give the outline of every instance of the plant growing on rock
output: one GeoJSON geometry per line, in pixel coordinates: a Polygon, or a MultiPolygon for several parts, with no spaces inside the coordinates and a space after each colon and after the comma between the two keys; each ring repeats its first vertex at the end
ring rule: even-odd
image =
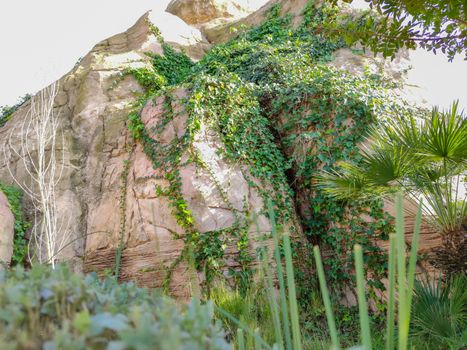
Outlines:
{"type": "Polygon", "coordinates": [[[27,94],[21,97],[20,97],[17,103],[11,106],[0,106],[0,127],[3,127],[6,123],[16,111],[28,101],[31,99],[32,95],[31,94],[27,94]]]}
{"type": "Polygon", "coordinates": [[[30,225],[25,219],[21,202],[23,195],[21,191],[13,186],[9,186],[1,182],[0,183],[0,191],[6,195],[10,208],[15,218],[13,248],[13,254],[11,258],[11,265],[25,264],[27,259],[27,254],[28,254],[26,233],[30,225]]]}
{"type": "MultiPolygon", "coordinates": [[[[390,104],[385,90],[394,86],[378,75],[353,76],[344,71],[327,66],[334,51],[345,46],[343,40],[330,38],[321,28],[322,23],[336,21],[339,8],[325,3],[318,7],[311,3],[303,10],[303,22],[297,27],[293,27],[290,15],[281,16],[280,4],[269,8],[268,18],[258,26],[240,34],[227,43],[215,46],[199,62],[193,63],[165,49],[164,56],[153,56],[153,70],[141,69],[131,72],[146,90],[137,109],[149,98],[157,94],[169,96],[174,85],[186,88],[189,94],[187,108],[190,115],[183,145],[188,145],[203,122],[219,134],[224,145],[222,151],[228,160],[245,163],[250,174],[261,182],[257,189],[264,200],[271,197],[280,225],[287,225],[294,216],[294,196],[306,207],[301,218],[305,233],[312,240],[326,242],[333,254],[327,261],[332,271],[329,275],[334,282],[350,281],[351,261],[349,253],[356,242],[363,245],[368,258],[367,262],[378,277],[385,271],[380,263],[383,252],[371,243],[373,238],[386,238],[391,226],[388,216],[382,209],[382,201],[374,200],[366,206],[344,203],[328,196],[314,186],[315,178],[321,168],[333,169],[340,160],[358,157],[358,144],[369,126],[376,121],[376,115],[390,104]],[[365,213],[375,219],[368,223],[361,218],[365,213]],[[346,227],[352,227],[351,235],[346,227]],[[173,62],[181,62],[179,67],[173,62]],[[348,264],[341,263],[344,258],[348,264]]],[[[128,126],[134,137],[143,144],[146,153],[153,161],[155,167],[171,164],[181,153],[174,148],[164,150],[146,137],[145,128],[136,110],[130,114],[128,126]]],[[[196,249],[210,254],[194,254],[199,268],[207,261],[217,261],[222,257],[203,243],[217,242],[227,232],[208,232],[196,249]]],[[[174,213],[184,228],[194,224],[183,219],[194,219],[185,212],[183,199],[179,195],[176,172],[168,180],[173,184],[169,192],[177,209],[174,213]]],[[[248,271],[246,256],[241,265],[248,271]]],[[[377,288],[382,286],[374,278],[372,282],[377,288]]],[[[242,246],[248,246],[247,240],[242,239],[242,246]]],[[[153,32],[159,39],[158,30],[153,32]]]]}

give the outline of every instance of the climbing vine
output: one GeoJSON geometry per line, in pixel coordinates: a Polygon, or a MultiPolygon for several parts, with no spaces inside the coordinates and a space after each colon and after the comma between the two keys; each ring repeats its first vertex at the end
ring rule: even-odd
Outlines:
{"type": "Polygon", "coordinates": [[[7,199],[15,220],[14,227],[13,253],[11,261],[11,266],[26,264],[28,250],[27,249],[27,240],[26,236],[27,230],[30,226],[30,223],[24,218],[21,200],[22,202],[22,192],[18,189],[12,186],[9,186],[0,182],[0,191],[4,193],[7,199]]]}
{"type": "MultiPolygon", "coordinates": [[[[129,71],[147,91],[138,107],[156,95],[164,97],[166,112],[154,130],[147,130],[141,120],[137,109],[129,117],[129,128],[134,138],[140,142],[155,168],[162,169],[169,184],[167,188],[157,188],[157,194],[169,197],[177,223],[185,230],[185,252],[189,250],[193,253],[197,270],[204,271],[207,285],[222,271],[225,248],[234,240],[240,253],[237,258],[241,271],[232,272],[245,287],[252,273],[249,266],[253,258],[248,254],[247,213],[240,213],[231,229],[200,233],[181,191],[180,167],[192,162],[206,170],[216,184],[214,175],[192,147],[196,135],[204,127],[215,130],[223,143],[221,151],[225,158],[243,166],[242,170],[245,177],[264,199],[271,199],[280,225],[290,224],[294,211],[294,198],[300,205],[298,211],[304,232],[311,242],[324,245],[327,251],[328,276],[335,286],[342,286],[351,280],[351,248],[356,242],[364,246],[370,286],[383,289],[380,279],[385,272],[383,253],[374,243],[376,239],[386,239],[392,228],[392,218],[385,212],[381,201],[368,201],[365,205],[333,200],[317,187],[315,179],[319,171],[338,169],[340,161],[350,159],[359,162],[359,143],[363,141],[368,129],[378,118],[407,111],[391,100],[389,91],[395,85],[380,74],[368,73],[358,77],[329,66],[334,51],[345,46],[343,41],[327,35],[323,24],[338,20],[339,7],[325,3],[319,7],[311,3],[303,10],[301,25],[293,28],[290,16],[282,16],[280,7],[276,5],[271,8],[267,19],[258,27],[243,31],[227,43],[215,46],[197,63],[192,62],[183,52],[176,51],[163,42],[157,28],[151,27],[163,47],[164,55],[150,55],[152,67],[129,71]],[[182,83],[190,95],[182,101],[188,116],[185,135],[167,144],[160,144],[158,136],[173,118],[171,90],[182,83]]],[[[221,188],[217,188],[221,197],[227,199],[221,188]]]]}
{"type": "MultiPolygon", "coordinates": [[[[120,176],[120,180],[121,182],[120,187],[119,208],[120,214],[119,237],[118,235],[119,242],[116,253],[115,257],[114,270],[114,275],[118,280],[121,266],[122,255],[124,247],[124,243],[127,217],[126,216],[126,202],[127,196],[128,178],[130,167],[130,159],[128,159],[123,161],[123,170],[120,176]]],[[[133,150],[133,146],[127,146],[127,150],[129,151],[130,157],[133,150]]]]}

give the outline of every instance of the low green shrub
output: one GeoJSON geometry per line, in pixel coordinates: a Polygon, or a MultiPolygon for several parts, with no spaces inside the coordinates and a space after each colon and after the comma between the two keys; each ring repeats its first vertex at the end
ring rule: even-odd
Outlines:
{"type": "Polygon", "coordinates": [[[15,220],[14,227],[14,231],[13,254],[10,262],[5,263],[11,263],[12,267],[19,264],[27,264],[28,244],[26,236],[28,228],[30,227],[30,223],[25,218],[23,214],[22,199],[23,194],[18,188],[4,184],[5,183],[0,182],[0,192],[4,193],[9,203],[10,209],[14,216],[15,220]]]}
{"type": "Polygon", "coordinates": [[[3,127],[6,123],[17,110],[33,96],[30,94],[25,94],[25,95],[19,98],[17,103],[15,105],[11,106],[0,106],[0,127],[3,127]]]}
{"type": "Polygon", "coordinates": [[[453,277],[449,281],[444,281],[440,278],[432,280],[428,279],[417,281],[414,286],[414,293],[412,309],[413,318],[411,331],[414,344],[425,343],[430,345],[430,349],[459,349],[466,345],[467,341],[467,277],[464,275],[458,275],[453,277]]]}
{"type": "Polygon", "coordinates": [[[133,350],[160,349],[230,349],[219,324],[213,321],[214,311],[212,303],[208,302],[202,305],[198,301],[193,301],[187,305],[179,307],[171,300],[138,287],[131,283],[120,284],[112,277],[101,281],[93,274],[83,277],[73,273],[66,265],[60,265],[53,269],[47,266],[38,265],[27,271],[20,267],[10,270],[0,270],[0,342],[2,350],[42,349],[46,350],[65,349],[75,350],[84,349],[133,350]]]}

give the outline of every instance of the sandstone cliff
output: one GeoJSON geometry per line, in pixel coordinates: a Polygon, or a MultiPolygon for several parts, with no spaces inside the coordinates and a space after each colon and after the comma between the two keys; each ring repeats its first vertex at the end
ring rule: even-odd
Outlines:
{"type": "MultiPolygon", "coordinates": [[[[57,186],[57,202],[69,243],[59,256],[63,260],[73,261],[85,271],[102,271],[113,268],[117,251],[122,247],[120,278],[151,287],[162,287],[168,271],[173,269],[169,287],[176,296],[187,296],[192,292],[193,284],[202,283],[205,277],[202,273],[196,274],[188,268],[186,261],[179,261],[184,251],[187,231],[174,216],[173,206],[167,197],[157,193],[156,188],[169,188],[170,184],[146,153],[142,144],[134,141],[128,128],[128,115],[134,108],[135,96],[144,90],[133,77],[121,74],[131,68],[150,67],[151,61],[147,53],[164,55],[163,42],[153,34],[152,27],[157,26],[165,43],[177,49],[182,49],[194,61],[199,60],[213,44],[225,41],[233,35],[230,29],[242,24],[253,26],[262,22],[267,11],[276,0],[248,16],[248,10],[228,0],[221,6],[214,6],[212,1],[193,2],[189,7],[182,1],[174,0],[168,10],[177,15],[147,13],[130,29],[99,43],[66,75],[58,81],[59,92],[55,100],[55,107],[60,116],[60,140],[55,147],[63,151],[61,161],[65,165],[57,186]]],[[[190,151],[196,153],[205,168],[185,161],[192,156],[186,152],[180,154],[181,161],[178,166],[182,198],[193,218],[192,228],[201,235],[212,232],[224,232],[225,244],[224,273],[242,268],[238,255],[239,237],[226,232],[241,225],[249,237],[247,251],[252,257],[261,245],[270,243],[269,237],[264,244],[263,239],[272,228],[264,214],[265,201],[257,189],[260,180],[248,172],[248,164],[234,163],[218,151],[223,147],[220,132],[202,125],[192,142],[190,151]]],[[[166,147],[179,143],[187,132],[186,88],[179,87],[171,91],[170,99],[160,96],[147,102],[140,112],[140,117],[152,141],[166,147]],[[167,122],[167,107],[174,116],[167,122]]],[[[397,79],[401,77],[405,62],[403,58],[392,63],[367,55],[356,59],[349,49],[342,49],[335,54],[334,66],[360,72],[365,64],[373,64],[376,70],[384,70],[397,79]]],[[[19,156],[0,159],[0,180],[13,184],[10,172],[21,183],[30,181],[19,156]]],[[[0,131],[0,150],[9,139],[14,145],[21,136],[21,122],[29,109],[26,103],[0,131]]],[[[292,23],[299,23],[302,10],[306,1],[283,1],[282,11],[292,13],[292,23]]],[[[289,225],[301,233],[293,211],[289,225]]],[[[430,231],[430,240],[422,239],[421,249],[434,245],[430,231]]],[[[302,209],[300,199],[306,194],[298,192],[296,198],[300,215],[302,209]]],[[[272,193],[281,189],[262,188],[272,193]]],[[[291,154],[299,150],[290,149],[291,154]]]]}

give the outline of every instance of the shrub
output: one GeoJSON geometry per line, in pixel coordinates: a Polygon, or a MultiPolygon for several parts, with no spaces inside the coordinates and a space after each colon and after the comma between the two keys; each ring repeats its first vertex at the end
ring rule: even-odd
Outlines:
{"type": "Polygon", "coordinates": [[[467,325],[467,279],[465,275],[458,275],[445,282],[441,279],[433,280],[428,279],[415,282],[414,294],[412,310],[413,315],[412,332],[415,342],[423,341],[431,345],[431,349],[444,349],[449,348],[454,349],[461,348],[465,341],[467,325]]]}
{"type": "Polygon", "coordinates": [[[213,306],[209,302],[203,305],[194,301],[183,307],[178,308],[173,301],[140,288],[131,283],[119,284],[111,277],[101,281],[93,274],[83,277],[73,273],[64,265],[58,265],[54,270],[47,266],[38,265],[27,271],[18,266],[10,271],[0,270],[0,342],[2,350],[17,349],[110,349],[114,350],[175,349],[230,349],[219,324],[213,323],[213,306]]]}
{"type": "Polygon", "coordinates": [[[28,242],[26,237],[27,231],[31,224],[25,219],[22,204],[22,192],[18,188],[4,184],[0,180],[0,192],[3,192],[8,200],[9,206],[15,218],[14,231],[13,254],[10,262],[5,263],[9,263],[13,266],[19,264],[27,264],[28,246],[28,242]]]}
{"type": "Polygon", "coordinates": [[[15,105],[11,106],[0,106],[0,127],[3,127],[6,123],[17,110],[33,96],[30,94],[26,94],[18,99],[18,101],[15,105]]]}

